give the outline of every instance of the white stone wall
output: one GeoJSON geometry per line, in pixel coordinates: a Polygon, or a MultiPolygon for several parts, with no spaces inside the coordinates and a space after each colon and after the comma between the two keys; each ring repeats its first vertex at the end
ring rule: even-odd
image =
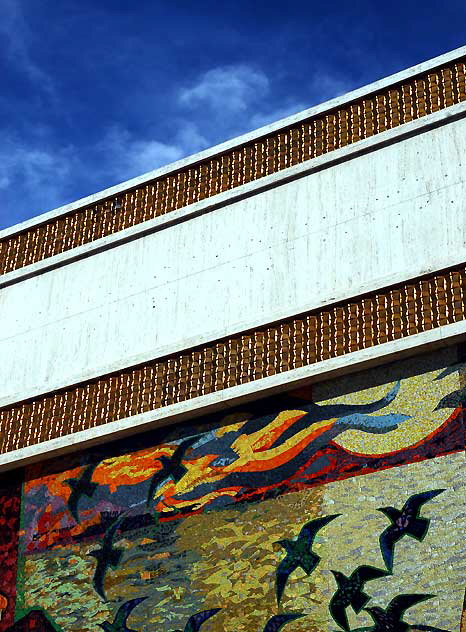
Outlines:
{"type": "Polygon", "coordinates": [[[462,118],[358,157],[350,156],[345,161],[255,195],[80,260],[0,289],[0,404],[63,386],[147,359],[153,358],[280,318],[466,260],[466,182],[464,164],[466,153],[466,119],[462,118]]]}

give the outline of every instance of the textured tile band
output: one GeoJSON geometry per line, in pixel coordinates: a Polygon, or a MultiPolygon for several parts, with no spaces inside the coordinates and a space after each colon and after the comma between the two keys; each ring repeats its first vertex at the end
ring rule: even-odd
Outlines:
{"type": "Polygon", "coordinates": [[[456,104],[466,100],[465,60],[461,59],[365,97],[240,146],[223,154],[161,177],[95,204],[78,209],[0,241],[0,275],[18,269],[191,204],[332,151],[456,104]]]}
{"type": "Polygon", "coordinates": [[[0,409],[1,454],[59,437],[238,385],[419,333],[466,319],[466,263],[452,269],[434,274],[363,296],[239,334],[165,358],[156,360],[21,403],[0,409]]]}

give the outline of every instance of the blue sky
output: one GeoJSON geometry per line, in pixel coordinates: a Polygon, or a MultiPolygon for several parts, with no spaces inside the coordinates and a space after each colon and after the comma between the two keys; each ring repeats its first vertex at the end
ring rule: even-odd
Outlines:
{"type": "Polygon", "coordinates": [[[363,0],[322,2],[296,0],[292,3],[256,0],[214,1],[30,0],[0,0],[0,229],[155,168],[465,44],[466,4],[465,0],[372,2],[363,0]]]}

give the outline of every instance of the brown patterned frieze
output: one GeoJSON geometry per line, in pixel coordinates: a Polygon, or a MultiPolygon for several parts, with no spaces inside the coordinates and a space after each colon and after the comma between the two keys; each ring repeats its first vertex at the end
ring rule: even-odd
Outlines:
{"type": "Polygon", "coordinates": [[[320,114],[226,152],[151,181],[89,206],[74,210],[70,213],[0,240],[0,274],[4,274],[77,247],[239,186],[340,148],[459,103],[466,100],[465,60],[461,59],[350,103],[345,104],[336,110],[320,114]]]}
{"type": "Polygon", "coordinates": [[[291,370],[406,337],[466,319],[466,264],[353,299],[232,336],[168,357],[152,361],[142,366],[133,367],[24,402],[16,403],[0,410],[0,452],[4,453],[159,408],[291,370]]]}

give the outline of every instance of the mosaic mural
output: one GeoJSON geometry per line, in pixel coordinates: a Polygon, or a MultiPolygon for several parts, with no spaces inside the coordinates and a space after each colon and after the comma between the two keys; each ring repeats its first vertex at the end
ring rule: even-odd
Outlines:
{"type": "Polygon", "coordinates": [[[466,585],[465,434],[463,411],[466,404],[466,357],[462,348],[451,348],[269,398],[220,414],[27,468],[21,482],[14,476],[1,487],[0,527],[0,603],[1,629],[126,632],[279,632],[403,632],[407,630],[466,631],[463,611],[466,585]]]}

